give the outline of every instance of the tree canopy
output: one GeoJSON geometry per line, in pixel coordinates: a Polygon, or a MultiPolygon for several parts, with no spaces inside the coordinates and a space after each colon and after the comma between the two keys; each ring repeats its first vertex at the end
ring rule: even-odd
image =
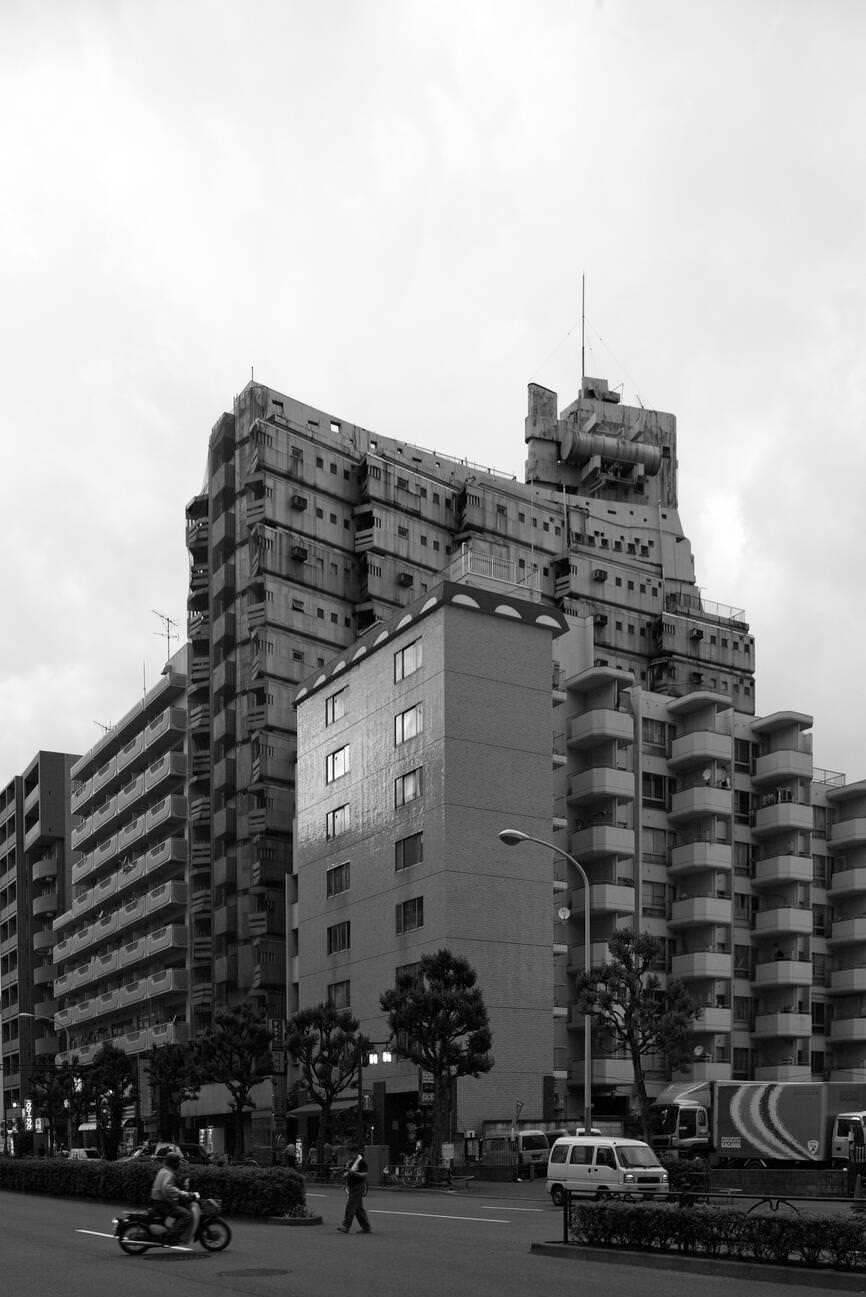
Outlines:
{"type": "Polygon", "coordinates": [[[348,1009],[338,1009],[326,1002],[296,1012],[288,1023],[287,1049],[300,1070],[302,1082],[309,1096],[321,1109],[317,1145],[318,1159],[321,1166],[324,1144],[333,1138],[333,1107],[336,1099],[357,1082],[359,1061],[365,1043],[358,1033],[359,1022],[348,1009]]]}
{"type": "Polygon", "coordinates": [[[215,1014],[214,1025],[206,1029],[198,1040],[195,1051],[195,1070],[201,1083],[222,1083],[230,1093],[230,1104],[235,1116],[235,1142],[232,1152],[235,1157],[242,1157],[244,1149],[243,1111],[255,1106],[250,1097],[253,1087],[260,1081],[269,1062],[272,1035],[258,1007],[248,1001],[234,1007],[222,1009],[215,1014]]]}
{"type": "Polygon", "coordinates": [[[415,1063],[430,1075],[433,1094],[432,1127],[432,1153],[437,1158],[442,1144],[453,1137],[454,1101],[454,1079],[460,1076],[478,1076],[489,1071],[494,1064],[490,1053],[492,1039],[487,1012],[474,970],[466,959],[444,948],[433,954],[423,955],[416,969],[404,972],[398,978],[395,987],[381,994],[380,1004],[387,1017],[397,1055],[415,1063]]]}
{"type": "Polygon", "coordinates": [[[197,1098],[201,1083],[197,1072],[195,1051],[188,1045],[181,1043],[169,1043],[154,1048],[150,1056],[147,1071],[148,1078],[157,1099],[160,1133],[163,1138],[176,1142],[180,1142],[182,1125],[181,1106],[183,1102],[197,1098]]]}
{"type": "Polygon", "coordinates": [[[84,1085],[95,1112],[99,1147],[105,1158],[116,1159],[123,1136],[123,1112],[126,1105],[137,1097],[133,1063],[126,1053],[109,1041],[105,1041],[95,1055],[91,1064],[84,1074],[84,1085]]]}
{"type": "Polygon", "coordinates": [[[596,1027],[594,1046],[612,1053],[625,1051],[632,1061],[636,1094],[645,1139],[649,1136],[649,1100],[646,1088],[645,1066],[648,1055],[662,1056],[670,1069],[677,1070],[687,1065],[691,1058],[690,1025],[700,1016],[701,1008],[682,981],[668,977],[664,985],[653,969],[659,962],[663,949],[661,941],[646,934],[635,934],[631,929],[619,929],[609,939],[610,961],[578,975],[575,980],[575,1006],[578,1012],[591,1015],[596,1027]]]}

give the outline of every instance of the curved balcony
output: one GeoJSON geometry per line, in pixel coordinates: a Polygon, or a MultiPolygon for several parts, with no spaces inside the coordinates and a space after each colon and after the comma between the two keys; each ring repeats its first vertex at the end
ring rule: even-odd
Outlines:
{"type": "Polygon", "coordinates": [[[700,1017],[689,1026],[692,1033],[700,1034],[722,1032],[730,1032],[732,1025],[732,1010],[728,1007],[721,1007],[714,1005],[704,1005],[700,1017]]]}
{"type": "Polygon", "coordinates": [[[151,847],[147,852],[145,857],[148,875],[162,866],[171,863],[185,864],[187,857],[187,848],[186,839],[179,837],[167,838],[151,847]]]}
{"type": "Polygon", "coordinates": [[[838,821],[830,828],[829,843],[834,851],[844,850],[849,848],[866,844],[866,818],[858,817],[838,821]]]}
{"type": "Polygon", "coordinates": [[[729,735],[710,730],[701,730],[684,735],[673,740],[668,761],[669,768],[673,770],[685,769],[695,765],[716,761],[729,764],[732,758],[732,741],[729,735]]]}
{"type": "Polygon", "coordinates": [[[866,1018],[859,1016],[833,1017],[830,1028],[830,1038],[832,1042],[839,1042],[843,1043],[850,1042],[862,1043],[866,1042],[866,1018]]]}
{"type": "Polygon", "coordinates": [[[146,824],[146,818],[144,814],[139,814],[133,821],[120,830],[117,835],[117,849],[118,853],[128,850],[135,843],[141,839],[144,833],[146,824]]]}
{"type": "Polygon", "coordinates": [[[114,1040],[115,1045],[129,1055],[137,1055],[149,1051],[152,1046],[152,1037],[150,1029],[140,1029],[125,1033],[114,1040]]]}
{"type": "Polygon", "coordinates": [[[34,917],[56,914],[58,902],[58,895],[56,891],[51,891],[34,897],[32,911],[34,917]]]}
{"type": "Polygon", "coordinates": [[[121,928],[127,928],[143,919],[146,914],[146,902],[144,896],[140,896],[126,902],[122,907],[119,913],[119,923],[121,928]]]}
{"type": "Polygon", "coordinates": [[[571,717],[569,721],[567,742],[568,746],[577,749],[593,747],[608,741],[633,742],[634,734],[634,723],[632,714],[610,708],[597,708],[579,715],[571,717]]]}
{"type": "Polygon", "coordinates": [[[773,959],[757,963],[752,985],[760,988],[775,986],[780,987],[810,987],[812,982],[812,963],[806,960],[773,959]]]}
{"type": "Polygon", "coordinates": [[[731,923],[731,896],[718,897],[711,893],[688,897],[683,897],[673,902],[669,924],[670,928],[682,928],[692,926],[721,925],[731,923]]]}
{"type": "MultiPolygon", "coordinates": [[[[591,1062],[592,1084],[600,1087],[623,1086],[634,1086],[634,1069],[630,1059],[603,1058],[593,1058],[591,1062]]],[[[583,1062],[578,1065],[574,1065],[574,1073],[579,1072],[579,1077],[575,1076],[574,1079],[582,1084],[583,1076],[583,1062]]],[[[571,1068],[569,1075],[572,1080],[572,1073],[571,1068]]]]}
{"type": "Polygon", "coordinates": [[[626,827],[598,824],[577,831],[571,837],[569,851],[580,861],[613,856],[634,856],[634,834],[632,829],[626,827]]]}
{"type": "Polygon", "coordinates": [[[190,1038],[189,1026],[184,1022],[173,1022],[169,1023],[163,1023],[153,1027],[150,1032],[153,1047],[175,1043],[187,1043],[190,1038]]]}
{"type": "Polygon", "coordinates": [[[147,913],[151,914],[168,906],[185,908],[187,900],[187,889],[185,885],[179,882],[165,883],[149,892],[146,898],[147,913]]]}
{"type": "Polygon", "coordinates": [[[705,950],[687,954],[675,955],[672,960],[671,972],[674,977],[686,980],[693,980],[701,978],[730,978],[732,965],[730,952],[705,950]]]}
{"type": "Polygon", "coordinates": [[[145,785],[148,791],[157,787],[166,780],[180,780],[185,779],[187,771],[186,759],[183,753],[177,752],[167,752],[157,759],[145,772],[145,785]]]}
{"type": "MultiPolygon", "coordinates": [[[[634,910],[636,893],[632,883],[590,883],[590,899],[591,913],[629,914],[634,910]]],[[[572,907],[576,913],[582,913],[585,903],[585,890],[581,887],[572,893],[572,907]]]]}
{"type": "Polygon", "coordinates": [[[720,788],[704,784],[700,784],[673,794],[669,819],[675,823],[688,821],[689,819],[730,816],[732,809],[731,792],[729,788],[720,788]]]}
{"type": "Polygon", "coordinates": [[[731,871],[731,848],[729,844],[704,841],[696,841],[678,846],[672,849],[669,873],[674,876],[695,872],[703,872],[708,870],[721,871],[731,871]]]}
{"type": "Polygon", "coordinates": [[[153,998],[174,993],[185,993],[188,988],[188,975],[185,969],[165,969],[150,976],[148,980],[148,996],[153,998]]]}
{"type": "Polygon", "coordinates": [[[119,990],[115,990],[102,993],[91,1002],[95,1004],[99,1014],[104,1014],[115,1010],[119,1004],[119,990]]]}
{"type": "Polygon", "coordinates": [[[813,929],[813,917],[811,907],[780,906],[772,909],[758,911],[754,917],[754,930],[758,936],[810,935],[813,929]]]}
{"type": "Polygon", "coordinates": [[[859,893],[866,893],[866,866],[853,866],[847,868],[835,869],[827,888],[828,895],[832,898],[836,898],[859,893]]]}
{"type": "Polygon", "coordinates": [[[755,1067],[754,1072],[754,1080],[759,1081],[811,1081],[811,1070],[809,1064],[800,1064],[790,1061],[785,1061],[777,1064],[771,1064],[755,1067]]]}
{"type": "Polygon", "coordinates": [[[182,795],[168,795],[155,805],[149,808],[146,814],[146,829],[149,833],[172,821],[180,824],[186,821],[186,800],[182,795]]]}
{"type": "Polygon", "coordinates": [[[866,966],[859,967],[832,970],[829,990],[830,995],[860,992],[866,992],[866,966]]]}
{"type": "Polygon", "coordinates": [[[828,945],[855,944],[866,941],[866,914],[848,918],[834,919],[832,926],[831,934],[828,938],[828,945]]]}
{"type": "Polygon", "coordinates": [[[55,943],[55,936],[53,929],[49,928],[33,932],[31,941],[33,952],[41,952],[53,950],[55,943]]]}
{"type": "Polygon", "coordinates": [[[780,1012],[760,1014],[756,1016],[754,1028],[752,1035],[760,1037],[777,1037],[792,1038],[811,1037],[812,1031],[811,1017],[809,1013],[803,1013],[788,1011],[778,1011],[780,1012]]]}
{"type": "Polygon", "coordinates": [[[583,803],[603,799],[612,799],[630,801],[634,799],[634,776],[632,772],[600,766],[582,772],[571,777],[567,796],[568,803],[579,805],[583,803]]]}
{"type": "Polygon", "coordinates": [[[753,870],[753,886],[757,891],[766,886],[782,885],[794,882],[811,883],[813,876],[813,865],[811,857],[804,857],[792,855],[779,855],[756,861],[753,870]]]}
{"type": "Polygon", "coordinates": [[[119,968],[119,953],[116,949],[97,956],[92,960],[89,971],[93,978],[100,980],[114,973],[119,968]]]}
{"type": "Polygon", "coordinates": [[[56,859],[53,855],[49,855],[35,862],[32,869],[32,877],[35,882],[50,880],[54,879],[57,875],[58,869],[58,864],[56,859]]]}
{"type": "Polygon", "coordinates": [[[785,832],[810,832],[812,828],[813,812],[811,805],[794,802],[780,801],[767,806],[760,807],[754,814],[753,835],[758,838],[771,836],[785,832]]]}
{"type": "Polygon", "coordinates": [[[795,778],[801,778],[811,781],[813,771],[812,756],[811,752],[786,749],[759,756],[756,760],[753,781],[756,785],[773,781],[778,783],[795,778]]]}
{"type": "Polygon", "coordinates": [[[146,875],[145,857],[139,856],[133,861],[123,866],[118,874],[114,878],[117,893],[121,895],[129,889],[142,881],[146,875]]]}
{"type": "Polygon", "coordinates": [[[83,782],[71,796],[71,807],[73,814],[78,814],[81,806],[86,804],[92,795],[93,789],[93,781],[92,778],[83,782]]]}
{"type": "Polygon", "coordinates": [[[148,951],[147,937],[144,936],[130,942],[125,943],[118,952],[118,967],[122,969],[142,960],[147,957],[148,951]]]}
{"type": "Polygon", "coordinates": [[[112,859],[117,853],[117,848],[118,842],[117,835],[113,834],[102,842],[98,844],[91,854],[92,868],[96,869],[106,862],[112,859]]]}
{"type": "Polygon", "coordinates": [[[148,953],[155,954],[166,950],[177,949],[186,950],[188,943],[187,932],[185,926],[178,924],[171,924],[157,930],[150,934],[148,938],[148,953]]]}

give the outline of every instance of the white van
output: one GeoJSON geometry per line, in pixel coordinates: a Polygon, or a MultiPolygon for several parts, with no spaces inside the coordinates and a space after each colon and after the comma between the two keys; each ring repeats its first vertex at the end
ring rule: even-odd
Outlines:
{"type": "Polygon", "coordinates": [[[485,1136],[482,1147],[482,1165],[507,1167],[513,1170],[519,1178],[531,1178],[534,1174],[540,1178],[544,1173],[550,1151],[547,1136],[543,1130],[517,1130],[513,1136],[505,1133],[485,1136]]]}
{"type": "Polygon", "coordinates": [[[550,1152],[547,1174],[547,1190],[554,1204],[559,1206],[563,1203],[566,1190],[593,1196],[598,1200],[613,1196],[658,1197],[668,1195],[668,1176],[649,1145],[639,1140],[601,1136],[568,1136],[557,1140],[550,1152]]]}

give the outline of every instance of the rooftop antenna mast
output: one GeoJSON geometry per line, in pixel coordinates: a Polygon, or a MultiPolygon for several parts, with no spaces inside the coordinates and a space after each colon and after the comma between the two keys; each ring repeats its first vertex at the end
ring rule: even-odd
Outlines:
{"type": "Polygon", "coordinates": [[[107,734],[112,729],[111,724],[107,724],[97,721],[92,722],[102,730],[103,734],[107,734]]]}
{"type": "Polygon", "coordinates": [[[176,629],[178,622],[166,615],[161,613],[156,610],[152,610],[153,614],[157,616],[163,624],[163,630],[156,632],[152,632],[156,635],[164,636],[166,640],[166,660],[171,656],[170,648],[171,640],[179,638],[176,629]]]}
{"type": "Polygon", "coordinates": [[[581,387],[582,389],[585,376],[585,274],[582,273],[581,280],[581,387]]]}

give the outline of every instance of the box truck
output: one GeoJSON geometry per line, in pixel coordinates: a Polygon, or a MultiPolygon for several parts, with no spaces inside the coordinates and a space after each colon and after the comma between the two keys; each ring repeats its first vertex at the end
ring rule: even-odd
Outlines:
{"type": "Polygon", "coordinates": [[[651,1144],[657,1153],[707,1157],[716,1165],[746,1165],[839,1164],[848,1160],[850,1142],[863,1143],[866,1136],[866,1083],[820,1082],[756,1082],[715,1081],[670,1085],[653,1103],[651,1144]]]}

